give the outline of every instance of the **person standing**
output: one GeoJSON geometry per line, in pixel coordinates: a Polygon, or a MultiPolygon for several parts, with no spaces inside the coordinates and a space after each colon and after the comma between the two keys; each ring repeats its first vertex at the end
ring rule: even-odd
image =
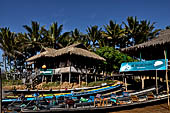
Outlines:
{"type": "Polygon", "coordinates": [[[52,100],[53,105],[57,104],[56,103],[56,96],[54,94],[52,100]]]}
{"type": "Polygon", "coordinates": [[[38,91],[34,93],[35,101],[36,101],[36,105],[38,108],[39,101],[39,97],[38,99],[39,94],[38,91]]]}

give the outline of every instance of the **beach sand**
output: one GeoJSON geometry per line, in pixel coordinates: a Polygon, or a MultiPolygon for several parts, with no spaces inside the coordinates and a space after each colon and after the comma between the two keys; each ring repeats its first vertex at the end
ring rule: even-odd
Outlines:
{"type": "Polygon", "coordinates": [[[170,111],[168,111],[168,108],[167,103],[163,103],[163,104],[156,105],[148,106],[141,108],[136,108],[128,110],[124,110],[113,112],[108,112],[111,113],[170,113],[170,111]]]}

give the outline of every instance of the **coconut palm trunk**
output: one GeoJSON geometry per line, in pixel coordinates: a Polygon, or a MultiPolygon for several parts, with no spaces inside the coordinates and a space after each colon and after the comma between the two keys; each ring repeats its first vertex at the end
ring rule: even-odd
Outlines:
{"type": "Polygon", "coordinates": [[[8,80],[7,67],[6,56],[3,56],[4,67],[5,69],[6,80],[8,80]]]}

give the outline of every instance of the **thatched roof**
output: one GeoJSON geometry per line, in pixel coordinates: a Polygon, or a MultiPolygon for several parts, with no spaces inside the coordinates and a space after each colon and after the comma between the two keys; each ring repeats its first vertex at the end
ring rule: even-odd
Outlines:
{"type": "Polygon", "coordinates": [[[85,57],[94,59],[99,60],[105,61],[105,59],[94,53],[87,50],[82,44],[78,43],[79,44],[74,44],[61,49],[56,50],[54,49],[46,48],[44,52],[41,52],[41,53],[30,58],[25,61],[32,61],[42,57],[56,57],[61,56],[66,54],[71,55],[76,55],[85,57]]]}
{"type": "Polygon", "coordinates": [[[55,56],[60,56],[66,54],[73,55],[74,54],[75,55],[82,56],[95,59],[100,60],[106,61],[105,60],[105,59],[96,54],[85,49],[79,48],[73,46],[69,46],[58,50],[55,52],[55,56]]]}
{"type": "Polygon", "coordinates": [[[54,53],[55,53],[56,50],[51,48],[44,48],[45,50],[46,51],[42,52],[41,53],[27,59],[26,61],[29,62],[27,61],[32,61],[39,58],[44,57],[55,57],[54,53]]]}
{"type": "Polygon", "coordinates": [[[164,30],[160,32],[159,36],[151,40],[144,43],[133,46],[126,48],[121,49],[121,51],[127,52],[130,51],[135,51],[139,50],[143,48],[147,48],[152,47],[152,48],[158,46],[160,47],[161,45],[161,47],[166,45],[169,44],[170,44],[170,29],[166,29],[168,30],[164,30]]]}

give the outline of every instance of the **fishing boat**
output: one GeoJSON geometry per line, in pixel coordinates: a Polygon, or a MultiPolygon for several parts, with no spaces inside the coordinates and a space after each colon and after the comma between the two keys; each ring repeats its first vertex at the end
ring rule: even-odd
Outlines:
{"type": "MultiPolygon", "coordinates": [[[[92,88],[85,91],[73,92],[74,91],[70,92],[57,93],[45,94],[41,94],[39,97],[41,101],[43,98],[47,99],[51,99],[53,96],[54,94],[56,97],[57,98],[62,96],[66,97],[73,96],[78,97],[82,97],[80,96],[86,97],[90,95],[95,95],[99,93],[105,93],[110,91],[114,91],[119,89],[122,88],[122,84],[117,83],[115,84],[107,85],[99,87],[92,88]]],[[[22,101],[20,97],[19,99],[19,96],[7,96],[7,98],[3,99],[2,102],[5,106],[5,104],[9,104],[13,102],[18,103],[20,103],[22,101]]],[[[26,103],[32,100],[36,100],[35,99],[34,95],[25,95],[25,99],[24,102],[26,102],[26,103]]]]}
{"type": "MultiPolygon", "coordinates": [[[[159,95],[153,95],[154,97],[152,98],[148,95],[139,96],[135,96],[139,99],[136,101],[135,101],[131,98],[128,100],[124,100],[123,98],[125,97],[122,97],[122,99],[119,98],[118,102],[114,103],[114,105],[111,101],[111,98],[108,98],[104,100],[104,98],[102,99],[94,99],[94,101],[91,100],[91,102],[89,101],[83,103],[77,102],[79,103],[74,102],[72,107],[68,107],[67,102],[63,104],[51,106],[52,107],[42,106],[39,109],[33,110],[33,107],[29,107],[27,108],[21,109],[21,112],[25,113],[32,112],[81,112],[99,112],[114,111],[122,109],[130,109],[130,108],[143,106],[151,104],[151,105],[154,104],[163,102],[168,98],[167,94],[160,93],[159,95]]],[[[131,95],[130,97],[132,97],[131,95]]],[[[70,104],[71,106],[71,103],[70,104]]]]}
{"type": "MultiPolygon", "coordinates": [[[[114,105],[123,106],[127,104],[130,105],[133,103],[145,101],[146,103],[147,99],[147,94],[150,92],[155,92],[156,89],[153,87],[146,89],[130,93],[123,92],[122,95],[116,95],[116,97],[119,102],[120,103],[117,103],[113,100],[112,95],[113,94],[104,96],[106,95],[102,94],[101,96],[101,92],[98,88],[98,92],[96,92],[92,95],[96,94],[96,96],[88,95],[90,96],[83,96],[86,94],[84,93],[83,92],[81,97],[76,95],[69,95],[65,96],[61,95],[59,96],[55,96],[58,102],[54,106],[52,103],[53,96],[48,96],[43,98],[41,97],[39,98],[40,104],[37,110],[36,106],[36,102],[35,98],[33,98],[29,100],[25,100],[26,102],[21,104],[21,100],[15,101],[12,102],[14,103],[8,104],[8,109],[18,111],[28,112],[26,111],[33,112],[37,112],[38,109],[42,111],[40,112],[50,112],[51,110],[55,112],[56,109],[59,109],[59,111],[65,111],[61,109],[69,108],[66,106],[73,106],[76,108],[72,111],[80,111],[76,109],[79,108],[77,109],[81,108],[82,110],[82,106],[89,109],[90,106],[90,110],[95,110],[96,108],[96,104],[98,106],[97,109],[101,107],[102,106],[101,103],[106,104],[106,103],[108,104],[104,106],[106,107],[105,109],[115,108],[116,107],[111,105],[114,105]],[[131,97],[135,94],[138,98],[138,100],[137,101],[133,101],[135,100],[131,97]],[[100,96],[97,97],[97,95],[100,95],[100,96]],[[100,102],[100,106],[98,105],[100,102]],[[68,99],[68,103],[67,101],[68,99]],[[94,105],[95,107],[93,107],[94,105]],[[45,100],[47,101],[44,101],[45,100]]],[[[159,100],[160,97],[160,100],[164,99],[162,95],[159,95],[157,99],[159,100]]],[[[157,98],[152,98],[155,99],[157,98]]],[[[117,86],[116,84],[115,86],[117,86]]],[[[159,89],[161,89],[160,87],[159,89]]]]}

